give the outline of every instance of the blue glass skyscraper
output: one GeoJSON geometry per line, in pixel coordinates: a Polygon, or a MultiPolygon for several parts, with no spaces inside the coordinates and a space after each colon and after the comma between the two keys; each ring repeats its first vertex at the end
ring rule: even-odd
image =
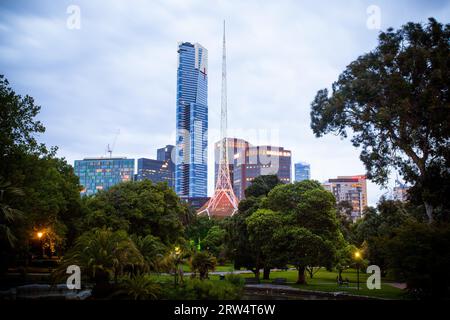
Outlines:
{"type": "Polygon", "coordinates": [[[192,44],[188,42],[184,42],[178,45],[177,93],[176,127],[177,131],[176,138],[175,191],[181,197],[187,199],[202,197],[207,197],[207,142],[208,116],[207,93],[208,71],[207,62],[207,50],[199,44],[192,44]]]}
{"type": "Polygon", "coordinates": [[[92,195],[101,190],[107,190],[111,187],[121,182],[132,181],[134,173],[134,159],[118,158],[86,158],[82,160],[75,160],[74,167],[75,174],[79,177],[80,183],[83,187],[80,195],[92,195]]]}
{"type": "Polygon", "coordinates": [[[302,162],[298,162],[300,163],[295,163],[294,168],[295,166],[295,181],[298,182],[305,180],[310,180],[310,164],[302,162]]]}

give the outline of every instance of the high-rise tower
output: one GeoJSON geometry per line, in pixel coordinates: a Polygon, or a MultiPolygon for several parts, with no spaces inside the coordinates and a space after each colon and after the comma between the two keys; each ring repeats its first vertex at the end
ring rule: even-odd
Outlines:
{"type": "Polygon", "coordinates": [[[177,94],[177,103],[176,122],[177,128],[176,145],[175,168],[175,191],[182,198],[188,200],[194,198],[207,197],[207,151],[208,141],[207,137],[208,121],[207,88],[208,76],[208,59],[207,50],[198,43],[192,44],[188,42],[178,44],[177,94]]]}
{"type": "Polygon", "coordinates": [[[230,177],[227,147],[228,147],[227,140],[227,94],[226,71],[226,51],[225,28],[225,20],[224,22],[222,67],[221,111],[221,140],[219,165],[215,189],[214,194],[211,198],[198,212],[200,214],[206,214],[210,217],[216,217],[221,218],[233,215],[238,210],[238,200],[233,190],[233,186],[230,177]]]}

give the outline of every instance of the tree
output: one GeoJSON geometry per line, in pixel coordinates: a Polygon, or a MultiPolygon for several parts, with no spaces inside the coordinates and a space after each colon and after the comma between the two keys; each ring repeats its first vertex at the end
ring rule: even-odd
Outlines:
{"type": "Polygon", "coordinates": [[[425,207],[429,222],[433,222],[433,210],[435,206],[442,205],[443,193],[435,178],[443,176],[443,181],[449,181],[450,146],[450,109],[449,98],[450,72],[450,24],[442,25],[431,17],[427,25],[408,23],[395,32],[392,28],[380,33],[378,47],[371,52],[361,56],[349,65],[332,86],[332,93],[330,97],[327,89],[319,90],[312,104],[311,127],[317,137],[333,132],[346,139],[348,129],[354,134],[351,140],[355,147],[363,147],[360,157],[368,172],[368,178],[377,183],[386,184],[391,169],[397,169],[406,181],[421,188],[418,194],[425,207]]]}
{"type": "Polygon", "coordinates": [[[267,196],[270,191],[276,186],[282,183],[280,179],[279,179],[277,175],[262,175],[253,179],[250,185],[245,190],[245,195],[248,199],[248,197],[256,197],[267,196]]]}
{"type": "Polygon", "coordinates": [[[11,183],[4,181],[0,176],[0,241],[6,241],[10,247],[14,247],[17,237],[13,233],[11,229],[11,224],[20,219],[24,217],[20,210],[13,208],[8,204],[8,197],[22,197],[24,194],[20,188],[11,187],[11,183]]]}
{"type": "Polygon", "coordinates": [[[201,246],[204,250],[205,249],[211,253],[217,258],[219,259],[222,254],[224,250],[224,243],[225,235],[226,231],[224,229],[217,225],[211,227],[208,231],[206,235],[202,240],[201,242],[201,246]]]}
{"type": "Polygon", "coordinates": [[[142,255],[144,259],[145,263],[145,271],[158,271],[162,270],[163,266],[161,265],[164,255],[167,251],[166,247],[157,237],[150,235],[144,237],[140,236],[132,235],[131,238],[139,251],[142,255]]]}
{"type": "Polygon", "coordinates": [[[336,206],[334,196],[323,188],[317,181],[306,180],[292,184],[280,185],[274,188],[269,194],[266,203],[269,209],[277,211],[286,216],[284,226],[274,230],[274,241],[275,251],[284,256],[280,258],[291,264],[295,265],[298,270],[298,278],[297,283],[306,283],[304,274],[307,267],[323,266],[330,268],[335,260],[336,250],[343,242],[343,237],[339,230],[336,215],[336,206]]]}
{"type": "Polygon", "coordinates": [[[286,226],[282,228],[276,229],[274,233],[274,243],[280,255],[289,263],[295,266],[298,271],[297,284],[306,284],[305,271],[307,266],[314,266],[318,263],[328,266],[332,263],[333,259],[332,255],[333,247],[332,243],[323,239],[309,230],[298,226],[286,226]]]}
{"type": "Polygon", "coordinates": [[[352,226],[353,224],[351,216],[353,209],[351,202],[346,200],[347,201],[339,201],[337,204],[337,212],[336,214],[339,225],[340,230],[344,236],[345,240],[347,241],[351,241],[352,235],[352,226]]]}
{"type": "Polygon", "coordinates": [[[391,238],[395,236],[398,228],[407,222],[416,220],[406,211],[406,205],[399,201],[387,200],[382,196],[376,208],[369,207],[365,209],[363,218],[358,221],[354,228],[354,236],[357,246],[364,246],[367,248],[366,256],[371,263],[380,266],[383,274],[386,274],[388,261],[386,255],[387,244],[391,238]]]}
{"type": "Polygon", "coordinates": [[[90,211],[87,215],[84,226],[85,229],[107,226],[115,230],[125,230],[129,233],[144,237],[150,234],[158,238],[166,245],[176,243],[179,239],[183,237],[184,229],[180,218],[185,214],[186,207],[182,205],[181,201],[171,188],[164,183],[155,184],[148,180],[136,182],[126,182],[114,186],[107,191],[101,192],[89,200],[87,205],[90,211]]]}
{"type": "Polygon", "coordinates": [[[283,264],[280,260],[278,251],[274,250],[273,239],[273,232],[283,225],[284,220],[282,214],[266,209],[259,209],[246,219],[247,228],[251,249],[255,256],[255,267],[256,271],[255,275],[257,280],[259,281],[259,272],[260,268],[264,268],[264,279],[269,280],[269,274],[266,270],[270,270],[270,268],[278,264],[279,265],[283,264]]]}
{"type": "Polygon", "coordinates": [[[0,175],[8,180],[8,176],[4,173],[8,173],[8,167],[10,162],[6,160],[16,153],[26,153],[40,155],[47,154],[47,149],[44,144],[38,143],[35,138],[35,134],[41,134],[45,132],[45,128],[41,122],[34,119],[40,111],[40,106],[35,105],[33,98],[27,95],[23,97],[17,94],[13,91],[4,75],[0,75],[0,155],[0,175]]]}
{"type": "MultiPolygon", "coordinates": [[[[242,267],[252,271],[256,277],[258,276],[260,267],[255,264],[257,260],[255,252],[249,238],[249,234],[247,226],[247,218],[249,217],[255,212],[262,207],[265,197],[261,197],[257,198],[253,197],[249,197],[240,201],[238,213],[224,220],[224,226],[226,231],[225,238],[225,247],[227,256],[234,261],[234,268],[238,270],[242,267]]],[[[267,271],[265,271],[265,275],[268,275],[267,271]]]]}
{"type": "Polygon", "coordinates": [[[354,261],[353,257],[355,252],[357,251],[357,247],[353,245],[350,244],[346,244],[338,248],[336,255],[337,261],[336,259],[335,268],[337,269],[338,273],[338,277],[339,281],[343,281],[342,276],[342,272],[351,266],[354,261]]]}
{"type": "Polygon", "coordinates": [[[190,263],[191,271],[195,273],[198,272],[199,274],[200,280],[208,279],[208,273],[210,270],[214,270],[217,263],[217,261],[215,257],[211,255],[208,251],[197,251],[199,252],[195,252],[190,261],[190,263]]]}
{"type": "Polygon", "coordinates": [[[386,243],[386,253],[389,267],[397,278],[406,282],[408,291],[414,296],[424,298],[437,298],[442,299],[450,296],[450,281],[447,275],[450,268],[450,233],[450,227],[448,224],[439,226],[430,225],[409,221],[398,229],[396,235],[386,243]]]}
{"type": "Polygon", "coordinates": [[[59,268],[55,274],[56,277],[64,277],[66,270],[69,265],[78,265],[82,270],[82,274],[95,282],[96,286],[95,291],[103,293],[110,290],[109,281],[113,277],[117,283],[117,277],[122,274],[127,266],[142,266],[144,263],[144,258],[128,235],[125,231],[114,231],[105,228],[103,229],[97,229],[83,233],[75,242],[74,246],[70,249],[64,257],[59,268]]]}

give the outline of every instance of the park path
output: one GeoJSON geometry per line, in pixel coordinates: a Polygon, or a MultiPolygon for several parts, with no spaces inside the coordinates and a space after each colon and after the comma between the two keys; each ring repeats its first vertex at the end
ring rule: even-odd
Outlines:
{"type": "Polygon", "coordinates": [[[403,290],[407,288],[407,287],[406,283],[390,282],[386,284],[388,284],[389,285],[396,288],[401,289],[403,290]]]}

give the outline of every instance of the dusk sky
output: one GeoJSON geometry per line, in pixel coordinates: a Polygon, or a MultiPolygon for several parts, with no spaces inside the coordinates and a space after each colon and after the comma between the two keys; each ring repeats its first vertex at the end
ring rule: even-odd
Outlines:
{"type": "MultiPolygon", "coordinates": [[[[183,0],[145,1],[15,1],[1,0],[0,5],[0,73],[5,75],[16,92],[33,96],[42,109],[39,118],[48,130],[39,139],[47,144],[59,146],[58,156],[65,157],[69,163],[85,157],[106,156],[106,148],[120,129],[113,156],[156,158],[156,149],[175,142],[177,43],[181,41],[197,42],[208,49],[209,67],[209,196],[213,190],[213,143],[218,140],[220,109],[222,20],[227,22],[228,109],[229,136],[246,139],[254,145],[274,144],[293,151],[293,162],[304,161],[311,164],[312,178],[322,181],[341,175],[363,174],[365,170],[359,158],[360,151],[352,146],[351,142],[332,135],[316,139],[310,128],[310,104],[318,90],[330,87],[349,63],[376,47],[378,33],[373,8],[379,8],[381,29],[397,28],[409,21],[426,23],[428,17],[435,17],[439,22],[448,23],[450,16],[450,1],[187,1],[183,0]],[[70,29],[66,21],[72,15],[66,11],[71,4],[80,8],[80,28],[70,29]]],[[[374,205],[385,191],[369,182],[369,204],[374,205]]]]}

